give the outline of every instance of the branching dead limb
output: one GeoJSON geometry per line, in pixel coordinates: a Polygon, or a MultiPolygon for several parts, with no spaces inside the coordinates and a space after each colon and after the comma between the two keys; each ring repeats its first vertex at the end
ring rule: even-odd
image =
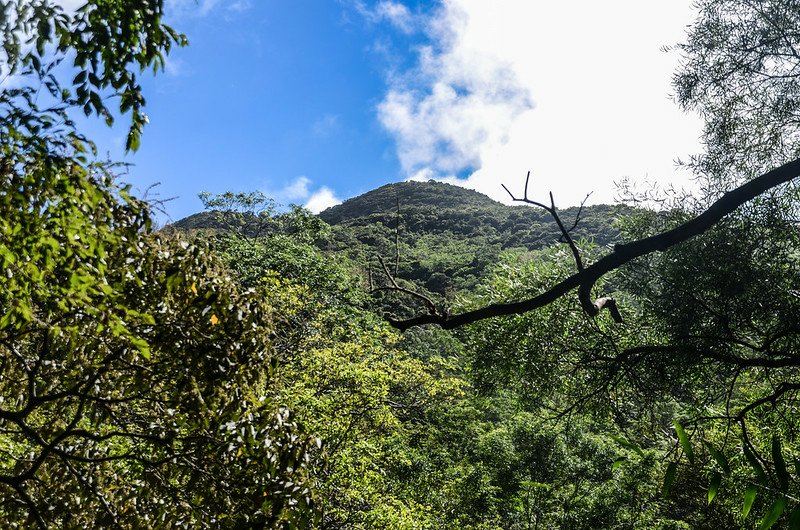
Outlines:
{"type": "MultiPolygon", "coordinates": [[[[789,182],[800,175],[800,159],[796,159],[755,178],[726,193],[701,214],[677,227],[659,234],[628,243],[615,246],[612,252],[533,298],[517,302],[494,304],[459,314],[427,314],[405,319],[388,319],[391,325],[400,330],[405,330],[411,327],[428,324],[435,324],[447,330],[481,320],[497,316],[520,314],[548,305],[576,288],[580,289],[579,296],[585,298],[599,279],[610,272],[617,269],[639,257],[670,248],[708,230],[726,216],[747,202],[778,186],[789,182]]],[[[586,312],[595,315],[601,310],[591,303],[591,309],[581,301],[586,312]]],[[[540,203],[535,204],[548,210],[547,206],[540,203]]]]}
{"type": "Polygon", "coordinates": [[[566,243],[569,247],[573,255],[578,271],[584,270],[584,266],[581,258],[580,251],[571,236],[570,232],[576,227],[580,214],[580,210],[572,228],[567,230],[561,219],[554,202],[554,198],[552,192],[549,193],[550,201],[550,206],[528,198],[528,188],[530,180],[530,170],[527,174],[524,191],[524,196],[521,198],[516,197],[505,185],[502,185],[513,201],[528,204],[542,208],[552,216],[558,227],[561,233],[560,240],[566,243]]]}
{"type": "MultiPolygon", "coordinates": [[[[585,202],[591,194],[587,194],[580,206],[573,224],[568,230],[562,220],[555,205],[553,194],[549,192],[550,206],[528,198],[528,189],[530,181],[530,170],[526,178],[523,198],[515,197],[505,185],[502,185],[514,202],[520,202],[542,208],[549,213],[557,225],[560,232],[559,241],[567,244],[573,256],[578,273],[583,271],[585,267],[578,247],[571,235],[572,231],[577,227],[585,202]]],[[[593,302],[591,298],[591,285],[580,285],[578,292],[579,300],[584,311],[591,316],[596,316],[603,308],[608,308],[615,322],[622,323],[622,317],[613,298],[603,297],[593,302]]]]}
{"type": "Polygon", "coordinates": [[[416,291],[402,287],[397,283],[396,279],[390,272],[384,260],[378,254],[377,258],[385,274],[391,285],[383,287],[376,287],[372,288],[372,292],[387,290],[403,293],[422,301],[428,310],[428,314],[432,316],[441,317],[446,316],[439,312],[434,302],[428,297],[416,291]]]}

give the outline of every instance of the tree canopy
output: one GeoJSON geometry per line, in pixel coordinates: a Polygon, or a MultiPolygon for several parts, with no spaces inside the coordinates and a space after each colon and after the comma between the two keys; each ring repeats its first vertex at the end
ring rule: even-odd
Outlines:
{"type": "Polygon", "coordinates": [[[149,206],[115,183],[112,165],[91,162],[86,155],[93,145],[76,130],[69,116],[77,109],[112,120],[103,99],[105,90],[119,98],[119,112],[131,111],[128,147],[135,150],[145,119],[136,71],[160,66],[172,43],[186,40],[160,22],[163,2],[90,2],[73,15],[48,2],[3,2],[5,74],[20,77],[17,87],[1,91],[0,250],[5,275],[0,288],[0,418],[2,437],[0,518],[8,525],[48,528],[172,526],[184,527],[295,526],[310,520],[312,500],[304,471],[316,439],[300,432],[289,411],[273,400],[271,310],[255,293],[234,285],[201,245],[152,232],[149,206]],[[68,57],[80,72],[66,87],[56,77],[55,69],[68,57]],[[43,87],[51,97],[44,106],[36,95],[43,87]]]}
{"type": "Polygon", "coordinates": [[[685,42],[676,48],[684,60],[674,79],[679,104],[705,117],[705,151],[689,162],[703,185],[703,196],[663,201],[657,209],[627,207],[598,214],[533,200],[528,183],[510,196],[540,210],[506,210],[480,196],[443,185],[390,185],[317,217],[298,207],[282,209],[261,193],[202,194],[209,213],[167,230],[153,230],[150,207],[115,178],[115,164],[95,162],[92,143],[74,126],[74,113],[130,120],[127,149],[137,149],[146,119],[138,75],[163,68],[166,54],[187,38],[163,24],[164,1],[96,0],[71,13],[48,0],[2,2],[2,75],[15,78],[0,95],[0,520],[4,526],[50,528],[572,528],[800,528],[800,450],[797,397],[800,387],[800,236],[795,180],[800,170],[795,129],[800,2],[700,0],[685,42]],[[541,245],[543,224],[513,237],[520,224],[541,220],[542,211],[551,218],[552,245],[541,245]],[[613,223],[613,242],[591,237],[613,223]],[[406,319],[410,304],[427,312],[406,319]]]}

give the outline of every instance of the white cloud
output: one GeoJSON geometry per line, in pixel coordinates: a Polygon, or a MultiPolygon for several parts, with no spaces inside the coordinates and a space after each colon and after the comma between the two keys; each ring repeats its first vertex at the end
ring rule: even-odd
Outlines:
{"type": "Polygon", "coordinates": [[[627,176],[636,179],[647,177],[684,184],[689,178],[675,170],[673,160],[699,151],[700,119],[682,114],[668,97],[676,57],[661,52],[660,47],[682,40],[686,24],[692,21],[689,1],[648,3],[635,0],[554,2],[534,2],[518,0],[445,0],[425,24],[431,45],[420,48],[415,68],[394,77],[377,111],[380,121],[396,140],[398,156],[406,175],[469,175],[461,184],[507,201],[501,182],[514,189],[523,185],[525,172],[532,170],[534,195],[544,199],[552,189],[559,205],[577,204],[591,190],[594,203],[613,200],[613,182],[627,176]]]}
{"type": "Polygon", "coordinates": [[[252,2],[249,0],[237,0],[228,6],[228,10],[240,12],[248,10],[252,7],[252,2]]]}
{"type": "Polygon", "coordinates": [[[164,70],[167,75],[174,77],[178,77],[184,74],[186,70],[185,64],[183,60],[167,55],[164,58],[164,70]]]}
{"type": "Polygon", "coordinates": [[[426,182],[432,180],[461,186],[465,186],[465,181],[453,175],[437,173],[428,167],[424,167],[415,173],[405,178],[406,181],[421,182],[426,182]]]}
{"type": "Polygon", "coordinates": [[[304,176],[300,176],[296,180],[285,187],[279,194],[281,198],[291,201],[304,200],[310,196],[309,184],[311,183],[310,179],[304,176]]]}
{"type": "Polygon", "coordinates": [[[169,11],[173,16],[185,17],[186,16],[207,16],[213,11],[217,11],[217,7],[224,8],[228,11],[235,12],[242,12],[252,8],[252,0],[166,0],[166,4],[169,11]]]}
{"type": "Polygon", "coordinates": [[[356,10],[370,22],[375,23],[387,22],[402,32],[408,34],[414,32],[417,28],[418,24],[417,17],[402,3],[390,0],[382,0],[371,9],[362,1],[357,0],[354,4],[356,10]]]}
{"type": "Polygon", "coordinates": [[[407,176],[406,181],[421,182],[425,182],[429,180],[434,179],[437,177],[433,170],[427,167],[425,167],[408,177],[407,176]]]}
{"type": "Polygon", "coordinates": [[[334,192],[330,188],[323,186],[314,188],[312,180],[305,176],[300,176],[276,191],[272,190],[265,191],[266,194],[282,205],[291,204],[301,204],[314,213],[318,213],[327,208],[338,204],[342,201],[335,196],[334,192]]]}
{"type": "Polygon", "coordinates": [[[375,12],[380,18],[389,22],[402,31],[409,33],[414,30],[414,19],[408,8],[402,3],[384,0],[377,5],[375,12]]]}
{"type": "Polygon", "coordinates": [[[312,195],[305,204],[304,207],[314,213],[318,213],[328,208],[341,203],[341,200],[335,196],[334,192],[329,187],[322,187],[312,195]]]}
{"type": "Polygon", "coordinates": [[[200,0],[199,3],[198,9],[201,16],[208,14],[214,7],[218,4],[219,0],[200,0]]]}

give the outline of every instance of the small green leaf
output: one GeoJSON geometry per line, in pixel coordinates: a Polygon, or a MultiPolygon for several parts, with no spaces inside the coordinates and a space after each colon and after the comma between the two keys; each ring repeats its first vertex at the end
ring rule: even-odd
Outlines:
{"type": "Polygon", "coordinates": [[[787,492],[789,485],[789,474],[787,470],[785,461],[783,457],[780,438],[777,435],[773,437],[772,444],[772,455],[776,473],[779,483],[781,492],[787,492]]]}
{"type": "Polygon", "coordinates": [[[644,457],[645,455],[643,450],[637,445],[620,436],[611,435],[611,438],[620,445],[625,448],[631,450],[635,452],[640,456],[644,457]]]}
{"type": "Polygon", "coordinates": [[[150,360],[151,356],[151,352],[149,343],[145,340],[139,337],[130,337],[131,342],[145,359],[150,360]]]}
{"type": "Polygon", "coordinates": [[[126,142],[126,151],[135,152],[139,149],[140,145],[140,131],[136,130],[135,128],[131,128],[128,134],[126,142]]]}
{"type": "Polygon", "coordinates": [[[181,282],[182,278],[180,275],[179,270],[175,272],[171,273],[166,276],[166,286],[168,291],[174,291],[181,282]]]}
{"type": "Polygon", "coordinates": [[[690,463],[694,464],[694,453],[688,436],[682,425],[676,420],[673,422],[675,427],[680,443],[690,463]]]}
{"type": "Polygon", "coordinates": [[[747,518],[757,495],[758,489],[756,485],[751,485],[746,488],[744,495],[744,499],[742,511],[742,517],[747,518]]]}
{"type": "Polygon", "coordinates": [[[0,330],[7,328],[11,323],[13,320],[14,313],[10,311],[8,311],[1,317],[0,318],[0,330]]]}
{"type": "Polygon", "coordinates": [[[727,458],[722,452],[717,449],[708,441],[704,441],[704,442],[712,456],[718,465],[725,474],[730,474],[730,466],[727,458]]]}
{"type": "Polygon", "coordinates": [[[715,472],[711,479],[708,491],[707,499],[709,506],[716,496],[718,492],[720,485],[722,476],[719,472],[715,472]]]}
{"type": "Polygon", "coordinates": [[[522,481],[521,484],[524,487],[530,489],[551,489],[553,485],[532,481],[522,481]]]}
{"type": "Polygon", "coordinates": [[[763,484],[767,485],[767,477],[765,472],[761,464],[753,453],[749,448],[746,442],[743,446],[743,450],[745,458],[747,459],[754,471],[759,481],[763,484]]]}
{"type": "Polygon", "coordinates": [[[617,469],[629,459],[625,456],[621,456],[614,460],[611,467],[612,471],[616,470],[617,469]]]}
{"type": "Polygon", "coordinates": [[[789,530],[800,530],[800,506],[795,506],[791,513],[789,517],[789,521],[788,526],[789,530]]]}
{"type": "Polygon", "coordinates": [[[766,530],[772,527],[782,514],[787,504],[787,500],[786,497],[780,497],[774,502],[759,524],[759,530],[766,530]]]}
{"type": "Polygon", "coordinates": [[[665,475],[664,482],[662,488],[662,494],[666,497],[669,493],[676,476],[677,468],[677,462],[671,462],[668,466],[665,475]]]}

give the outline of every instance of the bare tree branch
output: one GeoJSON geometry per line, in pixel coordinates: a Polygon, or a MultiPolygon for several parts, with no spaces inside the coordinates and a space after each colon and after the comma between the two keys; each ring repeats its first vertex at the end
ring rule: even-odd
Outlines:
{"type": "Polygon", "coordinates": [[[573,225],[566,231],[570,233],[575,230],[580,221],[581,215],[586,202],[592,194],[594,192],[589,192],[582,201],[580,205],[576,214],[575,220],[573,225]]]}
{"type": "MultiPolygon", "coordinates": [[[[726,193],[698,216],[668,231],[632,242],[615,246],[613,252],[533,298],[517,302],[494,304],[459,314],[428,314],[402,320],[389,319],[390,324],[401,330],[425,324],[436,324],[447,330],[481,320],[497,316],[520,314],[548,305],[577,287],[586,295],[601,277],[642,256],[667,249],[707,231],[723,218],[744,204],[771,189],[789,182],[800,175],[800,159],[796,159],[757,177],[726,193]]],[[[600,309],[595,308],[586,312],[595,316],[600,309]]],[[[584,305],[584,310],[590,309],[584,305]]]]}
{"type": "Polygon", "coordinates": [[[386,290],[400,292],[421,300],[426,306],[430,314],[428,315],[441,316],[437,310],[435,303],[428,297],[415,291],[400,286],[390,272],[382,257],[378,254],[377,258],[391,284],[390,286],[373,288],[372,292],[386,290]]]}
{"type": "MultiPolygon", "coordinates": [[[[530,170],[526,178],[523,198],[518,198],[513,195],[504,184],[503,187],[515,202],[521,202],[542,208],[548,212],[557,224],[560,234],[559,241],[567,244],[571,250],[578,272],[584,271],[584,264],[578,247],[571,236],[571,232],[577,227],[583,207],[591,193],[586,196],[580,206],[572,226],[568,230],[562,221],[555,204],[552,192],[549,193],[550,201],[550,206],[541,203],[528,198],[528,188],[530,180],[530,170]]],[[[591,298],[591,285],[582,285],[578,292],[579,300],[584,311],[591,316],[596,316],[602,309],[608,308],[615,322],[621,323],[623,319],[614,299],[609,297],[603,297],[593,302],[591,298]]]]}
{"type": "MultiPolygon", "coordinates": [[[[504,184],[503,187],[515,202],[521,202],[542,208],[549,213],[556,223],[560,232],[559,241],[567,244],[571,250],[578,272],[583,270],[584,266],[579,249],[571,236],[571,232],[576,228],[584,205],[590,194],[584,198],[571,228],[567,229],[562,221],[555,204],[552,192],[549,193],[550,201],[550,206],[528,198],[528,188],[530,180],[530,170],[526,178],[523,198],[516,198],[504,184]]],[[[580,288],[578,293],[581,306],[588,315],[595,316],[601,310],[606,307],[610,310],[615,321],[622,322],[622,318],[616,306],[616,302],[608,297],[604,297],[594,302],[591,299],[591,284],[585,288],[580,288]]]]}

